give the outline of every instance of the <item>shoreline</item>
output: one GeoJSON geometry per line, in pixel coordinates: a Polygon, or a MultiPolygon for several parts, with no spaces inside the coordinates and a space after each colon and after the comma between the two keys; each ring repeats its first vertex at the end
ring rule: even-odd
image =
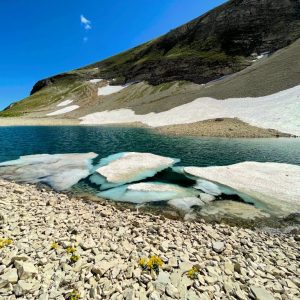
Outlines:
{"type": "Polygon", "coordinates": [[[273,233],[233,227],[227,225],[177,221],[146,213],[135,212],[128,209],[120,210],[105,202],[97,203],[78,198],[66,193],[58,193],[44,187],[0,180],[0,214],[1,238],[10,241],[0,249],[0,297],[14,300],[16,296],[25,299],[67,299],[71,293],[80,295],[80,299],[225,299],[233,298],[245,299],[295,299],[299,297],[298,257],[299,237],[283,233],[273,233]],[[150,267],[143,268],[139,262],[141,258],[149,259],[153,254],[161,260],[158,267],[158,274],[150,267]]]}
{"type": "Polygon", "coordinates": [[[232,138],[280,138],[278,137],[292,138],[297,137],[291,134],[283,133],[273,129],[267,129],[254,126],[234,118],[222,118],[214,119],[188,124],[180,124],[168,126],[154,127],[150,127],[138,122],[119,124],[90,125],[80,124],[79,119],[68,119],[34,118],[0,118],[0,127],[29,126],[77,126],[88,127],[92,126],[107,127],[141,128],[147,129],[152,133],[154,133],[171,136],[209,137],[232,138]]]}

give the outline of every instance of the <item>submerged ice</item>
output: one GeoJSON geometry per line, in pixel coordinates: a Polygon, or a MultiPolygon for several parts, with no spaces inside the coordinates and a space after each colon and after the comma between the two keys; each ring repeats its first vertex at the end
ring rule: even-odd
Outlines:
{"type": "Polygon", "coordinates": [[[49,185],[57,191],[67,190],[77,183],[81,180],[89,176],[92,169],[92,160],[98,156],[96,153],[87,153],[85,154],[59,154],[51,155],[47,154],[23,156],[16,160],[0,163],[0,176],[6,179],[22,182],[33,183],[44,183],[49,185]]]}
{"type": "Polygon", "coordinates": [[[166,201],[178,198],[191,197],[197,194],[194,190],[186,188],[180,187],[179,185],[169,184],[158,182],[147,182],[143,183],[139,183],[135,184],[125,185],[107,190],[98,193],[98,196],[115,201],[132,203],[136,204],[140,204],[152,202],[166,201]]]}

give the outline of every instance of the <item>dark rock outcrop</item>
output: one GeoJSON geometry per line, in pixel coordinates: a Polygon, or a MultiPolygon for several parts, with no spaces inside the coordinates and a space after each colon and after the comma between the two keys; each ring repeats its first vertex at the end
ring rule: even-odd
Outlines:
{"type": "MultiPolygon", "coordinates": [[[[116,84],[140,81],[145,80],[154,85],[175,80],[186,80],[198,83],[204,83],[237,72],[250,64],[249,56],[253,53],[273,52],[290,44],[300,37],[300,0],[231,0],[200,17],[174,30],[159,38],[120,54],[82,69],[98,67],[99,71],[98,77],[109,79],[115,78],[116,84]]],[[[57,76],[37,82],[33,89],[33,93],[59,79],[57,76]]]]}

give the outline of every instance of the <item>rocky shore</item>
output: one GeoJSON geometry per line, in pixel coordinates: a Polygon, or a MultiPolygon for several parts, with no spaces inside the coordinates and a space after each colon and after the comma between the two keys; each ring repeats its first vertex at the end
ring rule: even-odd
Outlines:
{"type": "Polygon", "coordinates": [[[163,217],[126,210],[118,210],[108,203],[96,203],[31,185],[22,185],[0,180],[0,299],[71,299],[124,299],[128,300],[141,299],[200,299],[204,300],[215,299],[257,299],[261,300],[278,299],[300,299],[299,260],[299,236],[294,236],[256,231],[223,225],[213,225],[203,222],[184,222],[169,220],[163,217]]]}
{"type": "Polygon", "coordinates": [[[0,117],[0,127],[9,126],[99,126],[108,127],[141,128],[145,128],[152,132],[165,135],[176,136],[212,137],[235,138],[266,138],[289,137],[294,137],[296,136],[271,129],[267,129],[253,126],[235,118],[220,118],[207,120],[189,124],[184,124],[172,125],[157,127],[151,127],[139,122],[125,123],[105,125],[81,125],[78,119],[48,118],[3,118],[0,117]]]}

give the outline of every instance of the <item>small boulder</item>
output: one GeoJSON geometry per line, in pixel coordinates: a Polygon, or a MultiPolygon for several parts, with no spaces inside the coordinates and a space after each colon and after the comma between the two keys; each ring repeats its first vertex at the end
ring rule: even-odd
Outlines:
{"type": "Polygon", "coordinates": [[[23,280],[33,278],[37,273],[38,275],[38,269],[32,263],[28,262],[19,262],[15,264],[15,265],[18,271],[19,278],[23,280]]]}
{"type": "Polygon", "coordinates": [[[32,290],[33,284],[25,281],[23,280],[19,280],[17,284],[16,284],[14,288],[14,292],[16,296],[22,296],[28,293],[32,290]]]}
{"type": "Polygon", "coordinates": [[[222,253],[224,251],[225,247],[225,246],[224,242],[218,241],[214,242],[213,241],[212,246],[213,250],[218,253],[222,253]]]}
{"type": "Polygon", "coordinates": [[[255,299],[260,300],[275,300],[275,298],[268,292],[264,289],[265,288],[252,286],[250,288],[255,298],[255,299]]]}

